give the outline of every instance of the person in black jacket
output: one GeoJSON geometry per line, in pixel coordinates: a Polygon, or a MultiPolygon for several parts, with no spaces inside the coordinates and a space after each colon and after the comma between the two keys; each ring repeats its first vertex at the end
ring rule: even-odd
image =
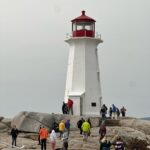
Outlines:
{"type": "Polygon", "coordinates": [[[82,117],[77,123],[77,125],[80,130],[80,134],[82,135],[82,128],[81,128],[84,121],[85,121],[82,117]]]}
{"type": "MultiPolygon", "coordinates": [[[[40,134],[38,134],[38,145],[41,145],[40,136],[40,134]]],[[[40,132],[41,126],[40,124],[39,132],[40,132]]]]}
{"type": "Polygon", "coordinates": [[[68,114],[68,107],[66,103],[64,102],[63,101],[62,110],[63,114],[68,114]]]}
{"type": "Polygon", "coordinates": [[[106,136],[104,137],[103,138],[100,142],[100,150],[110,150],[111,145],[112,145],[110,141],[108,141],[106,136]]]}
{"type": "Polygon", "coordinates": [[[16,125],[13,125],[12,129],[11,129],[12,143],[12,149],[14,144],[16,147],[16,142],[18,134],[18,128],[17,130],[16,125]]]}

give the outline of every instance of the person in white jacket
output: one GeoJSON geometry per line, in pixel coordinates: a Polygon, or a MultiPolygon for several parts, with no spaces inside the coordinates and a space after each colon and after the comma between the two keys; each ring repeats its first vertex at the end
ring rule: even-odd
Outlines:
{"type": "Polygon", "coordinates": [[[50,135],[50,140],[51,150],[55,150],[56,142],[57,137],[56,134],[55,130],[52,130],[51,134],[50,135]]]}

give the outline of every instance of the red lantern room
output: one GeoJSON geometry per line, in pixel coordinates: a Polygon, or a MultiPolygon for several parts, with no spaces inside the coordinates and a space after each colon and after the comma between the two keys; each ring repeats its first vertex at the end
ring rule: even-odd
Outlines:
{"type": "Polygon", "coordinates": [[[85,15],[85,11],[82,11],[82,15],[76,18],[71,21],[72,23],[72,36],[75,37],[95,37],[95,22],[97,22],[93,19],[85,15]]]}

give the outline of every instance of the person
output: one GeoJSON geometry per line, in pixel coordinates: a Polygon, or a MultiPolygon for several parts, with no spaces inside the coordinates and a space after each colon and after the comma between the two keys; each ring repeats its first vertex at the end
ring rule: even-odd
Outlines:
{"type": "Polygon", "coordinates": [[[68,104],[67,102],[68,110],[68,114],[70,114],[70,112],[73,116],[73,101],[70,99],[68,99],[68,104]]]}
{"type": "Polygon", "coordinates": [[[63,143],[63,147],[62,150],[68,150],[68,133],[66,128],[63,133],[62,139],[63,143]]]}
{"type": "Polygon", "coordinates": [[[101,140],[105,137],[106,133],[106,128],[105,121],[103,121],[100,126],[99,130],[100,140],[101,140]]]}
{"type": "Polygon", "coordinates": [[[110,150],[111,145],[112,145],[110,141],[108,141],[106,136],[104,136],[100,143],[100,150],[110,150]]]}
{"type": "Polygon", "coordinates": [[[55,121],[54,120],[52,129],[56,130],[55,131],[55,132],[59,132],[59,124],[55,121]]]}
{"type": "Polygon", "coordinates": [[[16,147],[17,142],[18,130],[16,127],[16,125],[13,125],[11,130],[12,142],[12,149],[14,144],[16,147]]]}
{"type": "Polygon", "coordinates": [[[115,145],[115,150],[124,150],[124,144],[121,138],[122,137],[118,137],[116,142],[115,145]]]}
{"type": "Polygon", "coordinates": [[[117,109],[115,105],[113,103],[112,105],[112,119],[117,119],[117,109]]]}
{"type": "Polygon", "coordinates": [[[65,124],[63,119],[59,124],[59,126],[60,138],[61,139],[64,131],[65,129],[65,124]]]}
{"type": "Polygon", "coordinates": [[[117,117],[120,117],[120,111],[118,107],[116,108],[117,110],[117,117]]]}
{"type": "Polygon", "coordinates": [[[87,120],[86,121],[82,123],[82,128],[81,126],[83,133],[83,141],[87,141],[90,130],[90,125],[87,120]]]}
{"type": "Polygon", "coordinates": [[[125,107],[123,106],[120,110],[120,111],[122,115],[122,117],[125,117],[126,111],[125,107]]]}
{"type": "Polygon", "coordinates": [[[110,107],[109,110],[109,116],[111,119],[112,115],[112,107],[110,107]]]}
{"type": "Polygon", "coordinates": [[[43,126],[42,128],[41,126],[40,133],[41,146],[41,150],[46,150],[46,142],[48,137],[48,133],[47,129],[43,126]]]}
{"type": "Polygon", "coordinates": [[[67,130],[68,135],[69,137],[70,129],[70,120],[68,119],[65,123],[65,127],[67,130]]]}
{"type": "Polygon", "coordinates": [[[87,120],[90,125],[90,129],[92,127],[91,122],[89,117],[87,120]]]}
{"type": "Polygon", "coordinates": [[[104,103],[103,105],[106,111],[106,115],[107,113],[108,108],[107,107],[104,103]]]}
{"type": "Polygon", "coordinates": [[[50,140],[51,150],[55,150],[56,142],[57,137],[56,134],[55,130],[53,129],[50,135],[50,140]]]}
{"type": "Polygon", "coordinates": [[[107,109],[107,108],[104,103],[101,108],[100,113],[102,115],[102,119],[106,119],[107,109]]]}
{"type": "Polygon", "coordinates": [[[40,125],[38,137],[38,145],[42,144],[40,142],[40,133],[41,125],[40,125]]]}
{"type": "Polygon", "coordinates": [[[77,125],[80,130],[80,134],[82,135],[82,125],[85,120],[82,118],[77,122],[77,125]]]}
{"type": "MultiPolygon", "coordinates": [[[[90,128],[92,128],[91,122],[89,117],[87,120],[90,125],[90,128]]],[[[90,130],[88,136],[90,136],[91,132],[90,130]]]]}
{"type": "Polygon", "coordinates": [[[63,101],[62,110],[63,114],[68,114],[68,108],[67,104],[63,101]]]}

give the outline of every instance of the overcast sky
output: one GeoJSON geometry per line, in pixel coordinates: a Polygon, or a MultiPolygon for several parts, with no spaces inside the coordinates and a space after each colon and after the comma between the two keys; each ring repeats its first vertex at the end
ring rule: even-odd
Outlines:
{"type": "Polygon", "coordinates": [[[69,47],[64,41],[67,33],[71,33],[71,20],[80,15],[82,10],[85,10],[87,15],[95,19],[96,21],[96,31],[101,34],[104,43],[99,45],[99,58],[103,103],[109,106],[113,103],[120,107],[124,105],[127,109],[127,113],[129,116],[140,117],[146,117],[150,116],[150,31],[150,0],[0,0],[0,116],[11,117],[24,110],[31,111],[45,112],[49,113],[53,112],[57,113],[61,112],[61,107],[64,96],[69,47]]]}

